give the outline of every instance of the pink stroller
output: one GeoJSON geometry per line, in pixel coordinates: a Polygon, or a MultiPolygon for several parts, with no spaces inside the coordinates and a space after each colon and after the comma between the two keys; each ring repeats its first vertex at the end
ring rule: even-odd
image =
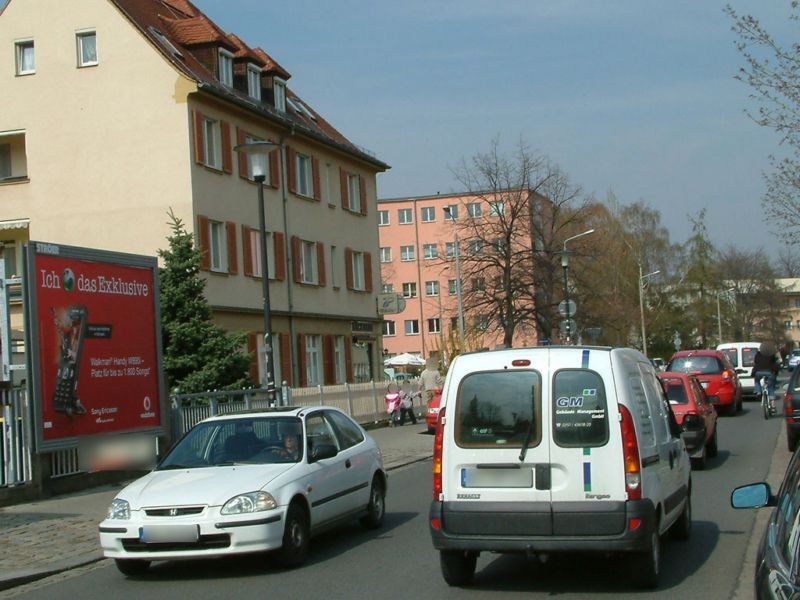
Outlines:
{"type": "Polygon", "coordinates": [[[401,395],[395,384],[390,384],[387,389],[384,399],[387,412],[389,416],[389,426],[394,426],[399,417],[401,401],[401,395]]]}

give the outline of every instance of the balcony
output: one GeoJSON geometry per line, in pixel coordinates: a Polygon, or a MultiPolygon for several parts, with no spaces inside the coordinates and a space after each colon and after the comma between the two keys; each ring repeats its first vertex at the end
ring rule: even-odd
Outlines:
{"type": "Polygon", "coordinates": [[[25,136],[25,130],[0,132],[0,185],[23,182],[28,181],[28,175],[25,136]]]}

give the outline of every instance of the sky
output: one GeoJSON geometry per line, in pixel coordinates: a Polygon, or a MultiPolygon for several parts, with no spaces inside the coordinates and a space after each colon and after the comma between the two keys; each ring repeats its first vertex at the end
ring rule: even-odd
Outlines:
{"type": "MultiPolygon", "coordinates": [[[[249,46],[260,46],[293,75],[288,85],[347,137],[392,167],[377,178],[379,199],[462,191],[451,170],[460,162],[488,149],[495,136],[507,154],[521,138],[537,154],[549,158],[588,194],[602,201],[611,191],[623,205],[641,201],[659,211],[673,243],[683,243],[692,234],[689,217],[706,208],[709,236],[717,248],[764,249],[775,258],[783,244],[774,234],[781,224],[766,222],[761,202],[769,154],[781,154],[778,135],[753,123],[744,110],[756,108],[746,84],[733,79],[743,63],[724,3],[717,0],[372,0],[265,2],[261,0],[192,0],[224,30],[239,35],[249,46]]],[[[729,0],[736,12],[755,15],[777,38],[794,40],[798,25],[788,20],[790,0],[729,0]]]]}

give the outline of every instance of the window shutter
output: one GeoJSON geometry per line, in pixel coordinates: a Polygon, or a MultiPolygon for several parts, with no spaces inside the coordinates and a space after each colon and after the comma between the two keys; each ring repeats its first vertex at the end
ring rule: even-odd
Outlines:
{"type": "Polygon", "coordinates": [[[243,274],[246,276],[253,276],[252,246],[250,234],[251,228],[243,224],[241,228],[242,236],[243,258],[243,274]]]}
{"type": "Polygon", "coordinates": [[[279,158],[280,148],[269,153],[269,179],[271,188],[279,189],[281,175],[279,168],[279,158]]]}
{"type": "Polygon", "coordinates": [[[232,222],[226,222],[227,243],[228,257],[228,270],[229,274],[238,274],[237,244],[236,241],[236,224],[232,222]]]}
{"type": "Polygon", "coordinates": [[[325,254],[324,244],[317,241],[316,246],[317,253],[318,281],[319,286],[324,287],[326,284],[325,254]]]}
{"type": "Polygon", "coordinates": [[[300,262],[301,258],[301,239],[297,236],[292,236],[291,243],[293,279],[295,283],[301,283],[301,266],[300,262]]]}
{"type": "Polygon", "coordinates": [[[205,160],[204,135],[203,124],[204,126],[203,115],[199,110],[193,110],[194,134],[194,140],[195,162],[199,164],[204,164],[205,160]]]}
{"type": "Polygon", "coordinates": [[[312,172],[313,192],[313,196],[315,200],[320,201],[321,199],[320,169],[319,161],[316,157],[312,157],[312,172]]]}
{"type": "Polygon", "coordinates": [[[341,206],[344,210],[349,208],[348,197],[348,188],[347,173],[343,167],[339,167],[340,179],[341,206]]]}
{"type": "Polygon", "coordinates": [[[286,261],[284,241],[284,234],[280,232],[275,232],[273,235],[275,273],[273,274],[274,280],[283,281],[286,276],[286,261]]]}
{"type": "Polygon", "coordinates": [[[289,192],[296,193],[296,176],[295,151],[290,146],[286,146],[286,155],[287,185],[289,192]]]}
{"type": "Polygon", "coordinates": [[[324,385],[330,385],[335,384],[334,346],[333,335],[323,335],[323,361],[324,385]]]}
{"type": "Polygon", "coordinates": [[[279,333],[280,358],[281,364],[281,373],[282,379],[287,381],[291,388],[292,383],[291,352],[290,335],[286,333],[279,333]]]}
{"type": "Polygon", "coordinates": [[[299,387],[307,387],[306,355],[305,342],[305,334],[297,334],[298,372],[299,387]]]}
{"type": "Polygon", "coordinates": [[[353,382],[352,348],[352,337],[348,336],[345,336],[344,339],[345,361],[346,379],[347,382],[353,382]]]}
{"type": "Polygon", "coordinates": [[[367,292],[372,292],[373,288],[372,271],[372,266],[371,253],[365,252],[363,255],[365,288],[367,292]]]}
{"type": "Polygon", "coordinates": [[[353,290],[353,278],[352,255],[352,248],[345,248],[345,261],[346,283],[346,289],[353,290]]]}
{"type": "Polygon", "coordinates": [[[200,268],[207,271],[211,269],[210,248],[210,241],[209,222],[208,217],[201,215],[197,215],[197,242],[201,255],[201,261],[200,268]]]}
{"type": "Polygon", "coordinates": [[[222,144],[222,168],[225,173],[232,173],[232,156],[231,133],[230,124],[225,121],[220,121],[222,144]]]}
{"type": "Polygon", "coordinates": [[[250,355],[249,374],[253,384],[259,384],[259,357],[257,343],[257,338],[258,334],[254,332],[249,332],[247,336],[247,350],[250,355]]]}
{"type": "MultiPolygon", "coordinates": [[[[248,179],[248,164],[247,155],[243,152],[237,152],[238,158],[238,170],[240,178],[248,179]]],[[[238,127],[236,128],[237,134],[237,145],[245,144],[246,135],[245,131],[238,127]]]]}
{"type": "Polygon", "coordinates": [[[367,215],[367,202],[366,179],[364,176],[359,176],[360,207],[360,211],[362,215],[367,215]]]}

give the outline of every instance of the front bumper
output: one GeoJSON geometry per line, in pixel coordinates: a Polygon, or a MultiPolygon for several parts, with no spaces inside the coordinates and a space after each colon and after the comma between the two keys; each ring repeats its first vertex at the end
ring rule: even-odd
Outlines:
{"type": "Polygon", "coordinates": [[[429,528],[434,546],[437,550],[488,551],[504,553],[571,552],[638,552],[645,551],[650,541],[650,534],[656,528],[655,509],[650,499],[624,502],[587,502],[554,504],[553,523],[564,523],[565,529],[557,534],[547,534],[497,533],[486,530],[487,524],[498,523],[497,530],[512,531],[514,522],[519,522],[520,513],[518,506],[505,513],[501,506],[478,503],[468,503],[475,507],[474,512],[462,502],[452,503],[432,502],[429,514],[429,528]],[[458,513],[459,526],[469,530],[474,523],[474,530],[469,533],[456,532],[447,529],[450,516],[458,513]],[[631,520],[638,520],[638,526],[631,528],[631,520]],[[431,524],[437,520],[440,526],[437,530],[431,524]]]}
{"type": "Polygon", "coordinates": [[[237,515],[221,515],[218,507],[206,507],[202,514],[185,517],[149,517],[142,511],[132,511],[130,520],[105,520],[99,524],[100,543],[104,556],[108,558],[159,560],[187,559],[202,557],[213,557],[269,550],[281,547],[282,543],[286,507],[279,507],[273,510],[237,515]],[[186,540],[185,533],[196,528],[196,539],[186,540]],[[154,535],[147,541],[143,534],[144,528],[154,535]]]}

